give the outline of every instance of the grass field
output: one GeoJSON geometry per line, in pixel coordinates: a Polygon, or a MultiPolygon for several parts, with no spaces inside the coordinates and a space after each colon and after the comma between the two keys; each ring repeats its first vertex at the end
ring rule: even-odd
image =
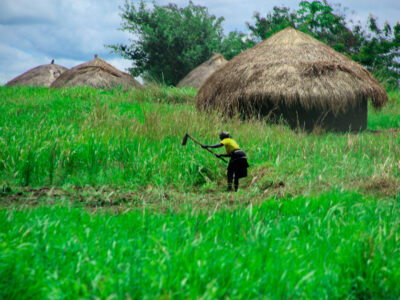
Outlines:
{"type": "Polygon", "coordinates": [[[251,166],[251,176],[245,185],[251,190],[264,191],[281,181],[285,183],[285,194],[299,195],[311,192],[345,188],[368,190],[368,185],[384,185],[390,188],[398,183],[400,154],[399,146],[400,98],[399,93],[392,93],[390,103],[383,111],[376,113],[370,109],[368,131],[360,134],[308,134],[301,132],[294,132],[284,126],[268,126],[259,120],[244,123],[237,119],[224,121],[216,115],[197,114],[193,105],[195,90],[155,89],[140,92],[98,91],[88,88],[59,90],[2,87],[0,91],[0,185],[5,186],[24,186],[35,187],[72,185],[77,186],[115,186],[133,189],[143,188],[172,189],[182,191],[217,191],[224,182],[225,167],[210,154],[191,142],[185,148],[180,145],[186,131],[205,143],[218,143],[218,133],[223,129],[228,130],[247,153],[251,166]]]}
{"type": "Polygon", "coordinates": [[[87,88],[61,89],[0,87],[0,298],[130,298],[293,298],[398,298],[400,273],[399,237],[400,161],[400,92],[390,92],[390,103],[380,112],[369,109],[368,130],[359,134],[293,131],[282,125],[269,125],[257,120],[243,122],[238,119],[224,120],[219,116],[197,113],[194,107],[195,90],[155,87],[141,91],[103,91],[87,88]],[[250,165],[249,177],[241,181],[239,193],[225,193],[225,165],[191,141],[183,148],[181,144],[183,136],[188,132],[204,143],[217,143],[220,130],[228,130],[247,153],[250,165]]]}
{"type": "Polygon", "coordinates": [[[124,298],[128,296],[139,299],[146,298],[202,298],[206,299],[223,298],[326,298],[345,299],[396,298],[400,296],[399,282],[400,278],[400,237],[399,233],[400,211],[397,200],[378,200],[351,193],[332,192],[318,197],[300,197],[293,199],[270,200],[259,206],[251,206],[238,209],[200,212],[189,208],[178,213],[170,211],[160,214],[150,213],[145,210],[128,211],[117,214],[106,212],[93,214],[79,208],[51,206],[20,210],[12,209],[0,211],[0,298],[6,299],[17,298],[41,299],[46,298],[124,298]]]}

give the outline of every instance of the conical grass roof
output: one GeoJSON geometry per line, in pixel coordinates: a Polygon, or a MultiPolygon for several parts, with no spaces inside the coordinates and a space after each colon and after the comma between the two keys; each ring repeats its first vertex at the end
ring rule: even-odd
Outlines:
{"type": "Polygon", "coordinates": [[[117,69],[110,64],[99,58],[96,55],[94,59],[88,62],[78,65],[63,73],[57,80],[52,83],[51,87],[58,88],[62,87],[85,86],[89,86],[102,89],[111,89],[121,85],[124,88],[142,88],[141,84],[137,81],[129,74],[121,71],[117,69]]]}
{"type": "MultiPolygon", "coordinates": [[[[345,111],[350,107],[356,107],[361,100],[370,99],[374,107],[381,108],[388,100],[387,93],[366,69],[349,58],[337,52],[323,43],[306,34],[291,28],[287,28],[272,36],[254,47],[243,52],[235,57],[211,75],[201,87],[196,97],[196,105],[198,109],[219,109],[229,114],[240,112],[244,109],[248,111],[268,103],[269,107],[283,104],[287,107],[301,107],[306,110],[318,110],[335,112],[345,111]]],[[[257,109],[253,112],[257,115],[257,109]]]]}
{"type": "Polygon", "coordinates": [[[226,64],[227,60],[222,55],[218,53],[214,53],[212,57],[194,69],[185,76],[177,85],[177,87],[181,87],[185,86],[192,87],[197,89],[201,87],[201,86],[211,74],[212,74],[218,69],[226,64]]]}
{"type": "Polygon", "coordinates": [[[54,64],[54,59],[50,64],[42,65],[29,70],[6,83],[6,86],[41,86],[48,87],[63,73],[68,70],[68,69],[60,65],[54,64]]]}

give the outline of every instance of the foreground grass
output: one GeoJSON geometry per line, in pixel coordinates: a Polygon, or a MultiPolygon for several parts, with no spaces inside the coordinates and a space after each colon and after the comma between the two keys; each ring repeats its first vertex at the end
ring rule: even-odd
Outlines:
{"type": "Polygon", "coordinates": [[[0,87],[0,298],[56,299],[61,298],[206,298],[341,298],[355,299],[400,297],[399,213],[398,202],[400,195],[400,96],[398,92],[390,93],[390,104],[380,112],[369,111],[368,131],[358,134],[313,133],[295,132],[283,126],[271,126],[259,121],[222,120],[219,116],[196,113],[193,103],[196,91],[154,87],[140,91],[100,91],[87,88],[70,89],[12,88],[0,87]],[[251,166],[248,179],[242,180],[239,194],[221,193],[225,186],[225,165],[190,141],[185,148],[180,145],[187,131],[205,143],[215,143],[221,129],[229,130],[247,152],[251,166]]]}
{"type": "Polygon", "coordinates": [[[398,92],[391,92],[389,105],[380,113],[370,109],[368,131],[358,134],[343,134],[327,133],[309,134],[293,131],[284,126],[271,126],[255,120],[244,123],[237,119],[223,120],[217,115],[198,114],[194,108],[195,90],[160,88],[138,91],[124,91],[120,90],[104,91],[87,88],[64,89],[58,90],[42,88],[18,88],[0,87],[0,185],[5,189],[25,186],[34,188],[58,186],[116,186],[136,190],[151,188],[166,190],[212,192],[223,189],[225,184],[225,165],[190,141],[186,147],[181,146],[183,135],[188,132],[205,143],[216,143],[221,129],[229,130],[247,153],[251,167],[249,178],[240,184],[244,189],[271,196],[284,197],[288,195],[312,195],[333,189],[347,189],[382,196],[393,196],[399,192],[400,164],[399,130],[400,122],[400,97],[398,92]]]}
{"type": "Polygon", "coordinates": [[[117,215],[108,212],[90,213],[79,208],[59,206],[48,206],[25,210],[0,210],[0,298],[6,299],[87,298],[177,298],[181,299],[194,298],[322,298],[343,299],[400,298],[400,237],[399,233],[400,213],[397,200],[378,201],[352,193],[331,192],[317,197],[271,200],[258,207],[249,206],[232,211],[203,212],[186,207],[178,214],[170,211],[163,214],[147,213],[147,211],[128,210],[117,215]]]}

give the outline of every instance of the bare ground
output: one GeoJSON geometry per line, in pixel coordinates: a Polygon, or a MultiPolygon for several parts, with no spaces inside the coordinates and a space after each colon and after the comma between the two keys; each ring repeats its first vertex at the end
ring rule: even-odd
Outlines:
{"type": "MultiPolygon", "coordinates": [[[[281,180],[260,182],[263,176],[257,176],[249,177],[241,181],[241,187],[238,193],[224,191],[225,186],[222,182],[216,187],[208,189],[201,188],[183,192],[170,187],[161,189],[150,186],[136,190],[132,190],[107,186],[99,187],[86,186],[50,187],[35,188],[25,187],[7,187],[0,190],[0,207],[7,208],[20,208],[33,207],[39,205],[49,205],[66,204],[85,207],[91,210],[103,210],[120,211],[128,209],[144,209],[164,211],[169,210],[179,211],[188,207],[207,210],[216,210],[224,207],[233,208],[250,204],[257,205],[272,198],[285,199],[289,197],[315,195],[330,191],[334,188],[327,182],[322,181],[308,186],[300,186],[293,182],[285,182],[281,180]]],[[[341,190],[353,191],[376,198],[389,198],[400,197],[400,179],[391,177],[375,177],[349,182],[342,185],[341,190]]]]}

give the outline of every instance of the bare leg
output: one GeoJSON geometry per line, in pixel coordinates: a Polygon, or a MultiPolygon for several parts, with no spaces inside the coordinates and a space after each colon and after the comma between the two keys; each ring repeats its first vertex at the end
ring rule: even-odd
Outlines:
{"type": "Polygon", "coordinates": [[[239,183],[239,178],[235,175],[234,183],[234,187],[236,192],[238,191],[239,183]]]}
{"type": "Polygon", "coordinates": [[[227,190],[230,191],[232,190],[232,185],[234,173],[229,170],[228,169],[227,175],[228,185],[227,190]]]}

